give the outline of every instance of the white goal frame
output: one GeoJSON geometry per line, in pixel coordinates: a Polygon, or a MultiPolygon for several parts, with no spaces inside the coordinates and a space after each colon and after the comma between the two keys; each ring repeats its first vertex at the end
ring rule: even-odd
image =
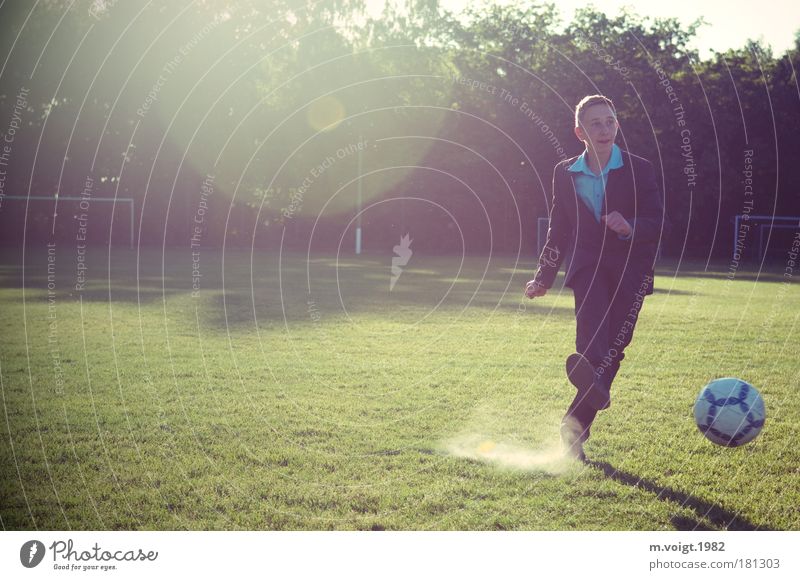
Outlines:
{"type": "Polygon", "coordinates": [[[774,229],[800,229],[800,216],[782,216],[762,215],[736,214],[734,221],[732,255],[732,259],[735,259],[739,231],[742,223],[753,221],[770,222],[766,223],[753,224],[758,226],[759,237],[758,258],[763,260],[765,252],[764,233],[764,228],[774,229]],[[792,223],[776,223],[774,222],[794,222],[792,223]]]}

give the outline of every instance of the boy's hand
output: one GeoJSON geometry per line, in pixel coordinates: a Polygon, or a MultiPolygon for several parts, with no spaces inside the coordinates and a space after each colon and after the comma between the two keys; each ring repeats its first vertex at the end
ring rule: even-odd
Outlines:
{"type": "Polygon", "coordinates": [[[547,289],[535,280],[532,280],[527,283],[526,287],[525,294],[530,300],[536,297],[540,297],[546,295],[547,289]]]}
{"type": "Polygon", "coordinates": [[[617,211],[614,211],[601,217],[601,221],[605,222],[606,226],[616,233],[623,236],[630,236],[632,233],[632,227],[628,221],[617,211]]]}

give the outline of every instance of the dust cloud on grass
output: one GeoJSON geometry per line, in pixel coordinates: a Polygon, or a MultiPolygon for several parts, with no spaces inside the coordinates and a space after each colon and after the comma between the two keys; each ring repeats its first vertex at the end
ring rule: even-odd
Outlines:
{"type": "Polygon", "coordinates": [[[564,473],[574,468],[579,463],[564,456],[560,445],[559,427],[561,416],[556,413],[540,411],[521,416],[516,406],[510,405],[504,409],[492,408],[484,404],[475,412],[465,428],[452,437],[441,442],[441,447],[444,452],[452,456],[488,463],[503,469],[522,471],[541,472],[556,475],[564,473]]]}

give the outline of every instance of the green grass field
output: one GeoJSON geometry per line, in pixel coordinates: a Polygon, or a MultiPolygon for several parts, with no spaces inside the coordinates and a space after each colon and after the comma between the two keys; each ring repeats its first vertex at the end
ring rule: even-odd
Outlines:
{"type": "Polygon", "coordinates": [[[199,292],[193,298],[190,250],[147,250],[139,257],[127,250],[92,249],[86,258],[88,280],[82,293],[76,292],[76,248],[55,251],[54,297],[48,299],[47,252],[28,249],[23,273],[20,251],[3,250],[0,286],[0,376],[2,380],[0,523],[4,529],[539,529],[800,529],[800,474],[797,327],[800,290],[796,281],[784,284],[779,264],[768,275],[741,270],[729,281],[726,264],[709,273],[696,263],[662,266],[613,390],[613,406],[600,414],[587,447],[588,466],[558,458],[558,422],[574,391],[564,378],[563,360],[575,347],[572,291],[553,292],[533,303],[521,297],[534,263],[507,257],[430,257],[417,250],[390,293],[390,256],[345,257],[268,253],[230,252],[201,252],[199,292]],[[768,420],[760,437],[740,449],[725,449],[706,442],[693,423],[692,404],[702,385],[719,376],[738,376],[758,386],[766,401],[768,420]]]}

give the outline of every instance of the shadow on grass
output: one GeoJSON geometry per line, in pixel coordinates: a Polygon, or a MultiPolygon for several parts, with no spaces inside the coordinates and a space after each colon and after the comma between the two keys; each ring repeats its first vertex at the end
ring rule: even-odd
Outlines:
{"type": "MultiPolygon", "coordinates": [[[[534,301],[522,300],[522,292],[531,270],[505,256],[492,257],[493,266],[487,271],[487,256],[475,256],[462,263],[453,256],[422,256],[407,268],[390,294],[390,256],[317,256],[308,261],[305,253],[292,252],[282,255],[280,273],[283,297],[277,274],[279,255],[274,252],[258,253],[252,257],[249,251],[229,250],[225,252],[224,270],[221,250],[204,250],[201,259],[200,300],[196,303],[200,309],[201,321],[213,329],[246,328],[255,325],[284,325],[284,315],[291,324],[315,324],[352,315],[379,317],[390,322],[415,322],[433,311],[450,316],[476,313],[511,315],[539,320],[544,316],[572,319],[573,307],[561,303],[553,305],[553,298],[565,298],[570,305],[572,292],[563,286],[563,275],[559,275],[548,299],[534,301]],[[308,294],[307,271],[313,283],[313,294],[308,294]]],[[[152,306],[167,301],[188,305],[193,282],[191,254],[185,249],[145,249],[142,253],[116,250],[111,257],[104,248],[94,248],[89,261],[91,278],[82,293],[83,302],[137,304],[152,306]]],[[[27,254],[24,279],[20,256],[0,250],[0,288],[22,289],[37,290],[39,300],[45,301],[48,281],[46,256],[40,248],[27,254]]],[[[691,263],[676,273],[659,266],[657,277],[662,285],[654,290],[658,296],[693,296],[699,292],[667,288],[669,276],[693,275],[725,278],[724,273],[703,272],[703,265],[691,263]]],[[[78,300],[74,287],[76,276],[74,251],[69,248],[58,254],[57,285],[66,298],[78,300]]],[[[739,272],[737,278],[743,279],[746,273],[739,272]]],[[[187,322],[194,324],[194,316],[187,322]]]]}
{"type": "MultiPolygon", "coordinates": [[[[378,315],[389,321],[403,321],[407,323],[415,323],[433,311],[457,317],[467,314],[474,315],[476,311],[485,311],[486,315],[512,315],[520,313],[519,303],[501,296],[499,292],[488,291],[474,296],[472,292],[451,292],[446,301],[438,305],[430,304],[427,310],[411,292],[403,298],[393,297],[391,302],[381,302],[372,297],[358,296],[359,300],[351,300],[345,312],[337,300],[337,296],[315,304],[315,312],[321,312],[324,320],[341,320],[345,316],[356,318],[361,315],[378,315]],[[402,313],[412,308],[418,310],[419,315],[410,319],[393,314],[393,308],[402,313]]],[[[297,293],[287,292],[283,305],[278,297],[269,302],[259,298],[254,312],[252,295],[246,292],[227,291],[224,295],[220,292],[212,296],[201,311],[202,322],[212,327],[227,328],[255,324],[284,323],[284,316],[289,324],[319,325],[310,315],[302,299],[298,304],[297,293]]],[[[529,302],[521,316],[527,316],[532,321],[541,316],[556,317],[568,319],[574,316],[574,308],[529,302]]],[[[425,287],[420,287],[418,296],[427,296],[425,287]]]]}
{"type": "Polygon", "coordinates": [[[753,263],[748,263],[735,270],[731,277],[730,262],[712,262],[706,270],[705,264],[691,262],[682,264],[680,270],[675,271],[676,263],[658,265],[655,272],[656,282],[670,279],[674,277],[679,278],[692,278],[715,279],[719,281],[731,280],[736,281],[781,282],[785,279],[783,269],[785,265],[778,262],[765,264],[763,269],[759,270],[759,264],[753,263]]]}
{"type": "Polygon", "coordinates": [[[654,294],[660,294],[678,296],[689,296],[700,295],[700,293],[696,292],[681,290],[666,288],[654,287],[654,294]]]}
{"type": "Polygon", "coordinates": [[[737,514],[683,492],[668,487],[664,487],[645,479],[617,469],[605,462],[588,460],[586,464],[602,471],[606,477],[619,483],[650,492],[656,494],[657,499],[672,502],[684,508],[689,508],[695,511],[697,515],[697,520],[683,516],[675,516],[670,519],[676,530],[693,531],[714,529],[701,522],[705,520],[709,521],[719,530],[743,531],[770,530],[770,528],[756,525],[737,514]]]}

